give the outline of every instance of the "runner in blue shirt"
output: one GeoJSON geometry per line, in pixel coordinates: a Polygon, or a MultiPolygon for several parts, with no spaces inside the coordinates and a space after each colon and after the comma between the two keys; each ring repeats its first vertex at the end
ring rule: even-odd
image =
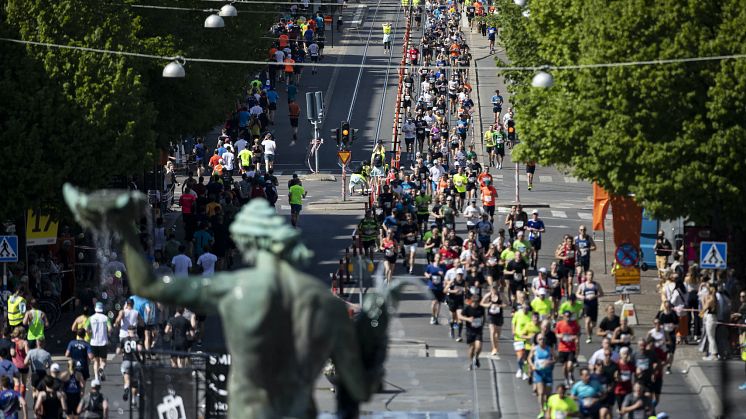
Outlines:
{"type": "Polygon", "coordinates": [[[532,251],[530,257],[532,267],[536,270],[538,259],[538,252],[541,248],[541,241],[542,233],[545,232],[545,226],[542,220],[539,217],[538,212],[535,208],[532,212],[532,218],[527,221],[526,226],[529,233],[528,237],[532,248],[532,251]]]}
{"type": "Polygon", "coordinates": [[[424,275],[427,280],[427,285],[433,296],[431,307],[431,319],[430,324],[437,325],[441,305],[445,298],[443,287],[444,276],[447,269],[445,264],[440,263],[441,258],[439,253],[435,253],[434,261],[426,267],[424,275]]]}
{"type": "Polygon", "coordinates": [[[493,107],[494,119],[494,123],[498,123],[499,119],[502,109],[503,102],[503,98],[500,94],[500,90],[496,90],[494,95],[492,96],[491,101],[493,107]]]}

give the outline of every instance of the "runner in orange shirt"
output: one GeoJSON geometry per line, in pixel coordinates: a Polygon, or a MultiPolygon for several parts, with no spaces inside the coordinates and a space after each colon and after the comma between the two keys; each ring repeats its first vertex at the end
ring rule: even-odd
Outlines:
{"type": "Polygon", "coordinates": [[[278,38],[279,48],[282,49],[288,47],[289,38],[286,34],[282,33],[278,38]]]}
{"type": "Polygon", "coordinates": [[[290,55],[283,60],[284,64],[285,63],[284,67],[285,79],[287,84],[291,83],[293,79],[294,65],[295,61],[292,59],[290,55]]]}
{"type": "Polygon", "coordinates": [[[481,196],[484,212],[490,215],[490,221],[493,222],[496,203],[498,196],[497,190],[492,186],[492,182],[491,178],[484,178],[484,185],[481,189],[481,196]]]}

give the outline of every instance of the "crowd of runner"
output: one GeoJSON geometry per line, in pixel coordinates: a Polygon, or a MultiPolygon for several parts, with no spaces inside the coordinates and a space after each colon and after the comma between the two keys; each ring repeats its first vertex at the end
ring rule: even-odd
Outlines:
{"type": "MultiPolygon", "coordinates": [[[[367,210],[356,231],[362,253],[383,258],[385,281],[391,281],[400,263],[408,274],[421,275],[432,295],[430,325],[446,324],[450,338],[468,345],[468,369],[479,368],[484,329],[488,329],[490,356],[498,359],[508,351],[516,355],[516,378],[526,381],[537,398],[539,417],[555,418],[573,416],[609,418],[614,417],[646,418],[655,414],[666,374],[670,374],[676,348],[686,338],[694,316],[681,312],[684,303],[672,297],[671,286],[662,285],[662,304],[650,330],[636,333],[625,318],[619,318],[615,304],[600,306],[604,292],[589,265],[596,244],[583,225],[575,234],[565,234],[561,243],[552,243],[551,264],[542,267],[538,258],[546,228],[536,209],[529,214],[519,205],[512,205],[505,217],[497,218],[496,203],[498,197],[489,168],[502,169],[503,158],[516,140],[512,108],[504,111],[504,101],[498,90],[492,98],[493,121],[484,132],[485,156],[476,154],[472,117],[474,109],[469,78],[470,52],[461,28],[464,17],[489,39],[492,53],[497,30],[484,16],[487,12],[481,3],[466,1],[460,5],[452,2],[426,2],[424,8],[413,11],[424,24],[420,45],[407,48],[409,69],[404,76],[402,110],[406,116],[401,130],[404,140],[401,162],[411,162],[406,171],[386,167],[384,148],[378,144],[360,172],[381,187],[374,207],[367,210]],[[506,320],[510,321],[511,350],[500,347],[506,320]],[[595,348],[586,363],[578,361],[582,344],[595,348]],[[561,372],[561,383],[554,383],[554,368],[561,372]],[[416,258],[424,253],[426,264],[417,266],[416,258]],[[441,316],[441,304],[446,303],[447,313],[441,316]]],[[[695,300],[694,309],[701,309],[706,319],[718,309],[713,305],[722,300],[713,287],[710,296],[695,300]]],[[[683,274],[677,282],[673,267],[665,270],[669,282],[683,284],[683,274]]],[[[526,164],[530,191],[535,164],[526,164]]],[[[717,349],[711,343],[710,356],[717,356],[717,349]]]]}

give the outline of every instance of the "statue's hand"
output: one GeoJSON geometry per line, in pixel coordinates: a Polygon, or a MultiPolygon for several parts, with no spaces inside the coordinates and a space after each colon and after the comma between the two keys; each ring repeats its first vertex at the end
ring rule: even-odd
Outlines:
{"type": "Polygon", "coordinates": [[[96,230],[106,227],[116,231],[123,231],[132,226],[133,221],[139,220],[145,213],[145,209],[148,205],[146,197],[141,193],[135,191],[119,190],[101,190],[86,194],[79,189],[66,183],[63,187],[63,194],[65,201],[78,221],[82,226],[96,230]]]}

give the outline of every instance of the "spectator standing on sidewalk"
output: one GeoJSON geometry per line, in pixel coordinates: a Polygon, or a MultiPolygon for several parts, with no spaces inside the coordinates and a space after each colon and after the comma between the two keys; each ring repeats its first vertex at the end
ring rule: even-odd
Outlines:
{"type": "Polygon", "coordinates": [[[656,264],[658,271],[658,278],[664,278],[664,272],[666,272],[668,267],[668,259],[673,251],[673,247],[669,240],[665,236],[664,231],[659,231],[658,233],[656,242],[653,249],[655,253],[656,264]]]}

